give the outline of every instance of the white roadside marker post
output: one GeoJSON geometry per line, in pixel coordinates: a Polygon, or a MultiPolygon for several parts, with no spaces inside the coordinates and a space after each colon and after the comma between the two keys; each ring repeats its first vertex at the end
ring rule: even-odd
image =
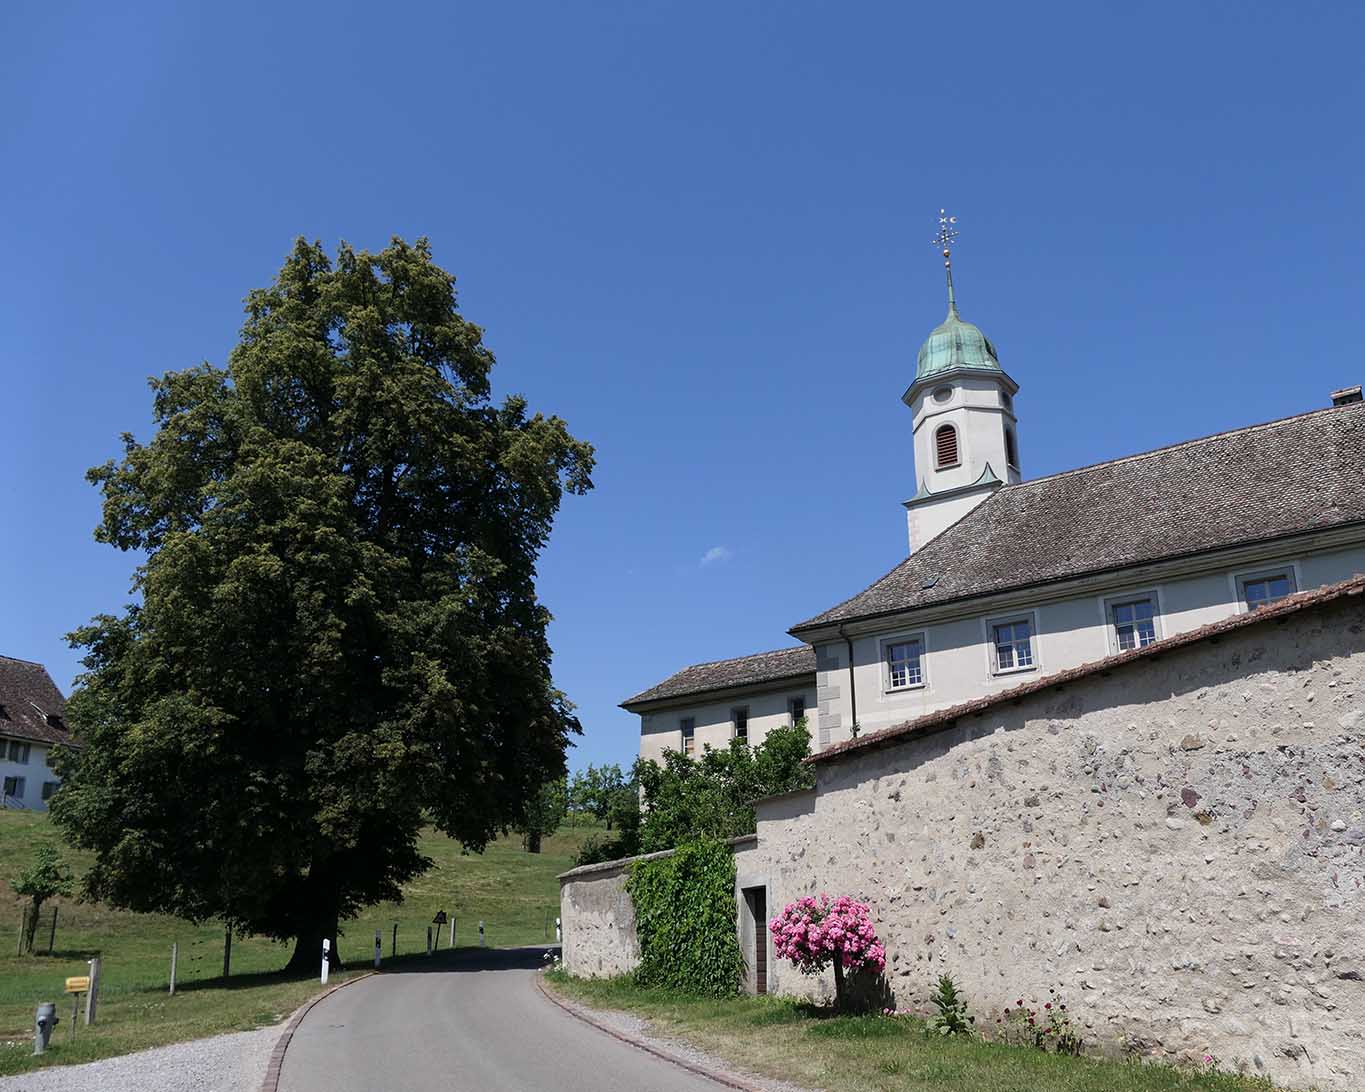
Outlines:
{"type": "Polygon", "coordinates": [[[89,961],[90,975],[90,982],[86,996],[85,1013],[85,1025],[90,1026],[96,1022],[96,1015],[101,965],[101,961],[98,956],[89,961]]]}
{"type": "Polygon", "coordinates": [[[374,958],[374,967],[376,970],[380,969],[382,950],[382,943],[380,930],[375,930],[374,958]]]}
{"type": "Polygon", "coordinates": [[[320,976],[320,983],[324,985],[328,983],[329,969],[329,963],[330,941],[328,938],[323,938],[322,943],[321,969],[320,976]]]}
{"type": "Polygon", "coordinates": [[[562,921],[560,917],[556,917],[555,927],[556,944],[562,944],[562,921]]]}
{"type": "Polygon", "coordinates": [[[484,922],[480,919],[479,925],[480,947],[486,947],[484,922]]]}
{"type": "Polygon", "coordinates": [[[449,921],[448,947],[454,950],[455,944],[455,940],[456,920],[455,915],[452,914],[449,921]]]}
{"type": "Polygon", "coordinates": [[[178,954],[178,943],[173,943],[171,955],[170,972],[169,995],[174,997],[175,991],[178,954]]]}

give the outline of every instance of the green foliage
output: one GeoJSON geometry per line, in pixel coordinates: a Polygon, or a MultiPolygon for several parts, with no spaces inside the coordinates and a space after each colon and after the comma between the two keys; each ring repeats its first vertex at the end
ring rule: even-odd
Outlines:
{"type": "Polygon", "coordinates": [[[75,843],[96,853],[85,893],[120,907],[226,921],[239,932],[298,939],[296,965],[310,965],[321,939],[366,905],[398,897],[404,882],[429,867],[416,840],[425,819],[473,849],[521,822],[542,784],[563,774],[566,741],[579,725],[550,678],[549,613],[536,597],[534,570],[564,492],[589,490],[593,454],[559,419],[529,415],[523,398],[489,401],[492,355],[456,308],[454,278],[433,263],[428,243],[396,240],[376,255],[341,246],[334,264],[320,245],[298,241],[271,287],[249,293],[242,333],[225,369],[206,364],[153,379],[155,434],[146,445],[126,434],[123,456],[89,472],[105,501],[96,539],[145,556],[133,583],[139,602],[117,616],[102,615],[71,636],[86,658],[68,713],[85,746],[58,757],[64,786],[53,802],[53,817],[75,843]]]}
{"type": "Polygon", "coordinates": [[[558,830],[567,813],[567,778],[561,777],[543,784],[537,793],[527,802],[525,818],[517,828],[523,836],[523,845],[528,852],[540,853],[543,837],[558,830]]]}
{"type": "Polygon", "coordinates": [[[635,772],[643,793],[640,850],[645,853],[668,848],[699,836],[723,839],[751,833],[756,829],[752,800],[814,785],[814,772],[801,761],[810,754],[810,737],[804,719],[792,726],[773,729],[756,748],[738,739],[721,751],[707,747],[696,760],[676,751],[664,751],[663,763],[638,761],[635,772]]]}
{"type": "Polygon", "coordinates": [[[41,846],[35,851],[33,864],[11,880],[11,886],[17,895],[29,900],[28,916],[24,933],[24,951],[32,952],[38,919],[43,903],[53,898],[71,894],[73,883],[71,871],[63,862],[58,851],[51,846],[41,846]]]}
{"type": "Polygon", "coordinates": [[[569,790],[575,810],[588,812],[610,829],[613,810],[618,804],[620,797],[629,790],[634,796],[634,785],[628,782],[619,765],[614,764],[597,767],[590,764],[585,769],[573,775],[569,790]]]}
{"type": "Polygon", "coordinates": [[[930,999],[937,1010],[928,1021],[927,1031],[945,1036],[956,1035],[970,1036],[975,1034],[975,1017],[969,1014],[967,1003],[950,975],[944,974],[938,980],[936,988],[930,999]]]}
{"type": "Polygon", "coordinates": [[[684,993],[720,996],[736,993],[745,966],[737,938],[734,885],[736,875],[733,854],[725,843],[708,838],[687,842],[667,857],[632,863],[626,886],[634,905],[641,957],[635,976],[637,983],[684,993]]]}

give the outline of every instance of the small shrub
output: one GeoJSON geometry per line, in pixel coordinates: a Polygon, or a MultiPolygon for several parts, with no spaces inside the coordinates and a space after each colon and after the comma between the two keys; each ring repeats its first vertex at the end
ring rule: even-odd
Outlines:
{"type": "Polygon", "coordinates": [[[871,922],[869,907],[844,895],[832,900],[823,892],[818,899],[808,896],[787,905],[779,916],[769,923],[776,956],[787,959],[805,974],[817,973],[826,965],[833,965],[836,988],[836,1007],[843,1011],[848,1004],[844,972],[868,969],[880,972],[885,968],[885,951],[871,922]]]}
{"type": "Polygon", "coordinates": [[[972,1036],[975,1032],[975,1017],[970,1015],[966,1001],[959,991],[951,976],[944,974],[939,979],[935,990],[930,999],[936,1011],[927,1024],[927,1031],[944,1036],[972,1036]]]}
{"type": "Polygon", "coordinates": [[[1013,1008],[1007,1006],[997,1023],[1002,1040],[1015,1045],[1026,1045],[1064,1055],[1079,1056],[1083,1053],[1084,1040],[1069,1014],[1061,995],[1049,988],[1050,999],[1037,1009],[1029,1007],[1021,997],[1013,1008]]]}

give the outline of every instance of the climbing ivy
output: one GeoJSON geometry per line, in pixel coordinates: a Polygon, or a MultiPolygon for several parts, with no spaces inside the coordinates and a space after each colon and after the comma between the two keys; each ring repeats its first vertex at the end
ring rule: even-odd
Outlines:
{"type": "Polygon", "coordinates": [[[701,839],[684,844],[666,857],[638,861],[632,864],[626,886],[634,905],[641,958],[635,974],[638,984],[688,993],[721,996],[735,993],[745,969],[736,931],[735,866],[731,849],[721,841],[701,839]]]}

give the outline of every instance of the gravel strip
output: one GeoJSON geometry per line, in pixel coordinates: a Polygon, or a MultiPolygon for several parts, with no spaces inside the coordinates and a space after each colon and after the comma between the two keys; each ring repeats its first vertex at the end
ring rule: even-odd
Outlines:
{"type": "MultiPolygon", "coordinates": [[[[680,1039],[660,1037],[654,1033],[646,1020],[627,1012],[583,1006],[595,1019],[621,1033],[639,1040],[693,1064],[755,1084],[771,1092],[812,1092],[804,1087],[755,1074],[736,1066],[725,1059],[702,1051],[680,1039]]],[[[0,1092],[9,1092],[1,1086],[0,1092]]]]}
{"type": "Polygon", "coordinates": [[[258,1092],[274,1045],[284,1030],[282,1025],[186,1042],[84,1064],[53,1067],[0,1080],[0,1092],[196,1092],[258,1092]]]}

